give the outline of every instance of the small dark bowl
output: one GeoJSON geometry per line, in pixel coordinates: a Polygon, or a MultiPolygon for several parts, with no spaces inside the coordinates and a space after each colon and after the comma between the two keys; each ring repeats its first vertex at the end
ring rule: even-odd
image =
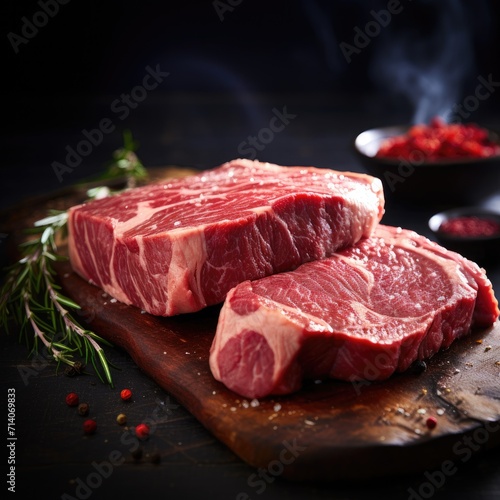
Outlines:
{"type": "Polygon", "coordinates": [[[500,262],[500,232],[490,236],[458,236],[447,233],[440,230],[440,226],[445,221],[459,217],[470,216],[476,216],[483,219],[487,219],[495,221],[500,224],[500,213],[498,212],[478,207],[463,207],[449,210],[435,214],[429,219],[428,224],[430,229],[438,242],[447,249],[454,251],[482,265],[495,261],[500,262]]]}
{"type": "MultiPolygon", "coordinates": [[[[376,154],[383,140],[406,133],[411,126],[394,126],[392,127],[370,129],[359,134],[354,141],[354,147],[358,157],[368,172],[382,180],[386,197],[419,205],[445,206],[477,204],[500,191],[500,155],[487,158],[470,158],[425,162],[417,154],[414,161],[409,161],[377,157],[376,154]]],[[[500,144],[500,139],[495,132],[489,131],[491,140],[500,144]]]]}

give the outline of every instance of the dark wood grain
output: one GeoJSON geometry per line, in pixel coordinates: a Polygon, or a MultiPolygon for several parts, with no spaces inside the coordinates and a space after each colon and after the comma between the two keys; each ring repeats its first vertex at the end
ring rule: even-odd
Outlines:
{"type": "Polygon", "coordinates": [[[83,306],[83,318],[102,336],[126,350],[142,370],[179,401],[209,430],[245,461],[272,474],[276,472],[293,479],[367,478],[392,473],[407,473],[439,468],[446,459],[458,463],[478,448],[484,449],[500,444],[500,326],[474,333],[433,358],[421,374],[413,370],[382,383],[308,382],[300,392],[289,396],[261,399],[257,406],[225,388],[212,377],[208,363],[208,355],[218,316],[218,307],[213,307],[199,313],[169,318],[155,317],[115,301],[74,274],[67,262],[60,270],[61,282],[67,294],[83,306]],[[429,430],[425,423],[429,416],[436,416],[438,423],[435,429],[429,430]]]}

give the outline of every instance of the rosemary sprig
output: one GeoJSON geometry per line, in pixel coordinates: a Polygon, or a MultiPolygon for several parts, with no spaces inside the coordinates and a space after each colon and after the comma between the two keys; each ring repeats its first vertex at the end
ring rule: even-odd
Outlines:
{"type": "MultiPolygon", "coordinates": [[[[110,345],[107,341],[92,331],[84,328],[74,316],[74,312],[79,310],[80,306],[62,293],[61,288],[57,283],[53,263],[65,259],[58,254],[57,239],[64,239],[67,229],[67,211],[50,211],[48,216],[36,222],[29,232],[38,236],[20,245],[22,258],[10,267],[0,293],[0,323],[7,331],[11,317],[21,326],[20,334],[32,347],[31,352],[37,353],[41,343],[59,366],[61,362],[74,368],[77,362],[72,359],[75,353],[84,358],[86,364],[91,362],[99,378],[113,386],[109,363],[101,344],[110,345]],[[31,339],[29,333],[30,329],[34,333],[31,339]]],[[[124,132],[124,147],[116,151],[113,160],[101,179],[109,179],[126,176],[127,188],[135,186],[137,181],[147,176],[146,170],[133,151],[136,146],[129,131],[124,132]]],[[[88,191],[87,195],[91,198],[99,198],[110,194],[108,187],[98,187],[88,191]]]]}

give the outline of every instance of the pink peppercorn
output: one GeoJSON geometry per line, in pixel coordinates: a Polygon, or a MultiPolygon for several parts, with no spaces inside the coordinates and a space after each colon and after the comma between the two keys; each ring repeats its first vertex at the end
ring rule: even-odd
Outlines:
{"type": "Polygon", "coordinates": [[[437,420],[436,418],[431,416],[426,420],[426,424],[427,428],[431,430],[435,428],[437,425],[437,420]]]}
{"type": "Polygon", "coordinates": [[[149,437],[149,433],[150,431],[149,426],[143,423],[142,423],[138,425],[137,425],[135,429],[136,436],[140,439],[146,439],[149,437]]]}
{"type": "Polygon", "coordinates": [[[86,435],[87,434],[92,434],[96,431],[97,427],[97,425],[96,421],[91,419],[88,419],[84,421],[83,425],[83,429],[86,435]]]}
{"type": "Polygon", "coordinates": [[[124,389],[120,392],[120,396],[123,401],[127,401],[131,399],[132,397],[132,393],[130,389],[124,389]]]}
{"type": "Polygon", "coordinates": [[[67,394],[65,400],[68,406],[78,406],[79,402],[79,397],[76,393],[72,392],[67,394]]]}

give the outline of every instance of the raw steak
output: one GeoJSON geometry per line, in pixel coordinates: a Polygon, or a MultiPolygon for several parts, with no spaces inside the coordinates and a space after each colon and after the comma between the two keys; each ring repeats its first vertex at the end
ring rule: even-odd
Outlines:
{"type": "Polygon", "coordinates": [[[380,225],[371,237],[324,260],[304,264],[294,271],[240,284],[230,291],[222,308],[210,356],[210,366],[214,377],[239,394],[251,398],[290,393],[299,389],[304,378],[334,378],[349,381],[386,379],[394,373],[407,370],[414,361],[428,358],[469,332],[472,327],[489,327],[499,315],[498,304],[487,276],[476,264],[446,249],[411,231],[380,225]]]}
{"type": "Polygon", "coordinates": [[[189,178],[174,180],[134,189],[119,195],[91,202],[72,208],[69,213],[69,247],[71,263],[74,270],[122,302],[135,305],[152,314],[166,316],[196,311],[208,305],[222,302],[227,292],[239,282],[293,269],[305,262],[323,258],[370,235],[382,216],[384,202],[381,181],[368,175],[305,167],[285,167],[248,160],[234,160],[214,169],[189,178]]]}

